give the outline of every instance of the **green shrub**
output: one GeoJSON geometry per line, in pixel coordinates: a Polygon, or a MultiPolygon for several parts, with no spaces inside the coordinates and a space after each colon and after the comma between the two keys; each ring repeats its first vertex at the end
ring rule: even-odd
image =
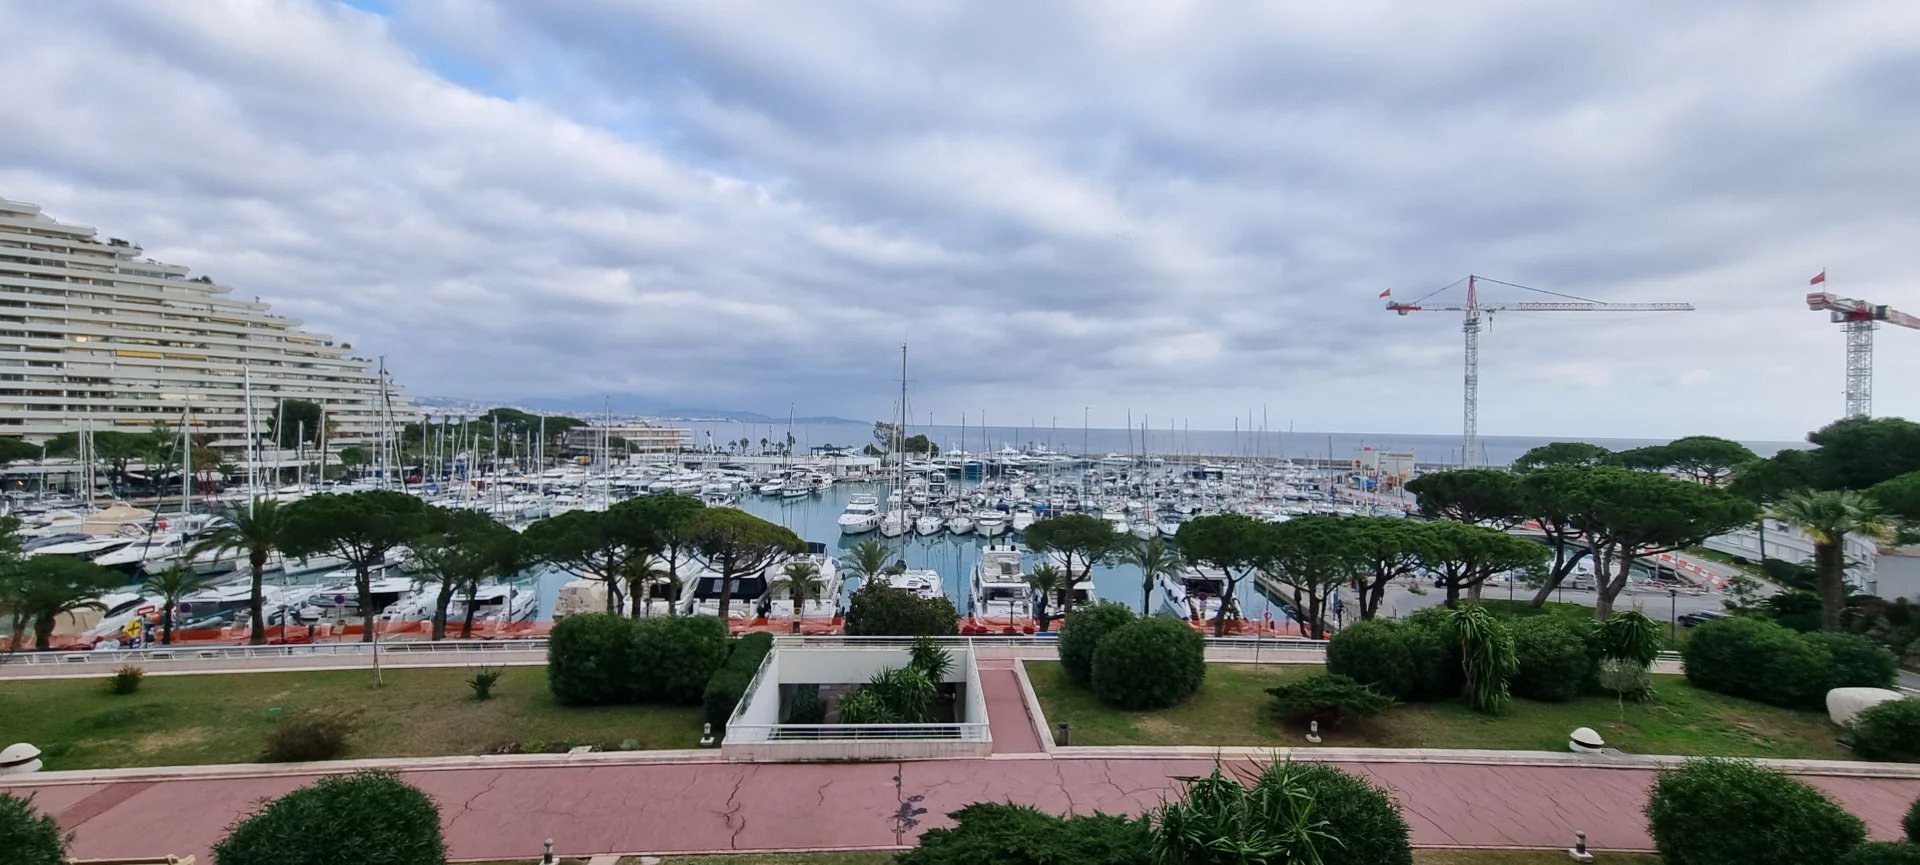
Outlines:
{"type": "Polygon", "coordinates": [[[1326,648],[1326,666],[1329,672],[1346,677],[1392,699],[1407,699],[1414,691],[1416,669],[1409,648],[1405,627],[1382,621],[1362,621],[1344,629],[1332,637],[1326,648]]]}
{"type": "Polygon", "coordinates": [[[1564,702],[1578,697],[1585,685],[1595,674],[1593,657],[1589,650],[1589,634],[1594,630],[1590,624],[1577,622],[1562,617],[1542,615],[1509,620],[1505,623],[1513,635],[1517,664],[1511,683],[1513,694],[1525,698],[1550,702],[1564,702]]]}
{"type": "Polygon", "coordinates": [[[916,638],[909,648],[910,666],[920,670],[933,682],[940,683],[950,674],[953,668],[953,660],[951,652],[929,637],[924,635],[916,638]]]}
{"type": "Polygon", "coordinates": [[[1217,763],[1209,776],[1183,779],[1182,797],[1165,803],[1151,815],[1155,859],[1167,863],[1258,862],[1318,862],[1322,865],[1412,865],[1408,827],[1387,794],[1355,777],[1320,763],[1271,763],[1256,772],[1237,770],[1228,778],[1217,763]]]}
{"type": "Polygon", "coordinates": [[[768,633],[750,633],[733,642],[732,649],[725,662],[711,676],[703,693],[704,722],[711,724],[714,735],[719,736],[724,733],[726,723],[743,697],[766,656],[772,651],[773,637],[768,633]]]}
{"type": "Polygon", "coordinates": [[[354,729],[354,718],[345,714],[316,713],[279,721],[267,735],[263,757],[268,762],[307,762],[337,759],[346,753],[348,737],[354,729]]]}
{"type": "Polygon", "coordinates": [[[1846,731],[1846,739],[1856,752],[1870,760],[1908,762],[1920,762],[1920,699],[1899,699],[1880,703],[1861,711],[1849,724],[1846,731]]]}
{"type": "Polygon", "coordinates": [[[1615,695],[1621,701],[1650,699],[1654,694],[1649,667],[1628,658],[1608,658],[1601,661],[1595,679],[1599,687],[1615,695]]]}
{"type": "Polygon", "coordinates": [[[1057,646],[1061,669],[1068,680],[1085,688],[1091,684],[1093,657],[1100,640],[1113,631],[1134,621],[1137,617],[1129,608],[1121,604],[1107,601],[1080,607],[1066,617],[1059,631],[1057,646]]]}
{"type": "Polygon", "coordinates": [[[1423,617],[1416,615],[1400,626],[1400,633],[1412,665],[1412,687],[1406,699],[1417,701],[1443,701],[1459,697],[1464,687],[1464,677],[1458,644],[1446,637],[1443,620],[1436,616],[1423,617]]]}
{"type": "Polygon", "coordinates": [[[886,714],[900,723],[932,723],[932,707],[939,694],[939,688],[920,668],[909,666],[877,671],[860,690],[873,694],[887,710],[886,714]]]}
{"type": "Polygon", "coordinates": [[[1814,788],[1784,774],[1747,761],[1711,758],[1691,761],[1660,772],[1645,811],[1663,865],[1783,865],[1827,861],[1865,840],[1865,825],[1814,788]]]}
{"type": "Polygon", "coordinates": [[[1205,678],[1204,637],[1185,623],[1169,617],[1149,617],[1136,620],[1113,631],[1101,640],[1095,651],[1091,685],[1095,694],[1109,704],[1128,709],[1163,708],[1177,704],[1198,690],[1205,678]]]}
{"type": "Polygon", "coordinates": [[[835,708],[838,724],[895,724],[904,722],[887,705],[879,692],[861,686],[844,694],[837,700],[835,708]]]}
{"type": "Polygon", "coordinates": [[[492,695],[492,689],[501,677],[503,672],[500,668],[482,668],[474,673],[467,681],[475,701],[485,701],[490,699],[492,695]]]}
{"type": "Polygon", "coordinates": [[[1277,699],[1277,711],[1286,721],[1317,721],[1326,726],[1337,726],[1351,717],[1369,717],[1382,713],[1394,705],[1394,699],[1380,694],[1346,676],[1322,673],[1266,690],[1277,699]]]}
{"type": "Polygon", "coordinates": [[[950,828],[932,829],[922,834],[916,847],[895,857],[896,865],[1064,865],[1149,865],[1152,861],[1149,853],[1150,835],[1146,820],[1099,814],[1060,818],[1023,805],[989,802],[972,804],[948,815],[956,824],[950,828]]]}
{"type": "Polygon", "coordinates": [[[1468,605],[1452,610],[1447,618],[1447,638],[1461,647],[1465,685],[1464,695],[1467,705],[1482,713],[1497,714],[1505,710],[1511,699],[1511,680],[1518,666],[1514,637],[1505,623],[1477,606],[1468,605]]]}
{"type": "Polygon", "coordinates": [[[23,798],[0,792],[0,850],[7,851],[6,862],[10,865],[65,865],[67,860],[66,847],[69,837],[63,834],[52,816],[39,814],[32,806],[32,798],[23,798]]]}
{"type": "Polygon", "coordinates": [[[1920,799],[1916,799],[1903,817],[1902,827],[1907,840],[1912,843],[1920,844],[1920,799]]]}
{"type": "Polygon", "coordinates": [[[1643,666],[1649,666],[1657,659],[1662,643],[1659,625],[1637,610],[1626,610],[1613,613],[1594,630],[1594,642],[1601,658],[1631,660],[1643,666]]]}
{"type": "Polygon", "coordinates": [[[825,709],[820,697],[819,685],[814,684],[806,684],[797,686],[789,708],[788,724],[821,724],[825,722],[825,709]]]}
{"type": "Polygon", "coordinates": [[[1860,687],[1892,688],[1897,680],[1898,661],[1892,652],[1861,635],[1835,632],[1813,632],[1802,635],[1802,638],[1824,649],[1830,657],[1825,688],[1860,687]]]}
{"type": "Polygon", "coordinates": [[[574,705],[595,705],[625,702],[628,694],[630,627],[629,620],[607,613],[589,613],[569,616],[554,624],[549,637],[548,682],[551,693],[559,703],[574,705]]]}
{"type": "Polygon", "coordinates": [[[235,824],[213,848],[215,865],[335,865],[348,862],[358,865],[443,865],[446,859],[438,809],[427,795],[383,771],[330,776],[269,802],[235,824]]]}
{"type": "Polygon", "coordinates": [[[669,616],[630,620],[629,648],[625,654],[626,702],[690,705],[702,702],[709,681],[729,655],[731,644],[726,624],[714,616],[669,616]]]}
{"type": "Polygon", "coordinates": [[[1855,847],[1839,857],[1836,861],[1836,865],[1920,865],[1920,845],[1908,842],[1868,842],[1855,847]]]}
{"type": "Polygon", "coordinates": [[[1793,708],[1814,708],[1823,704],[1827,688],[1829,656],[1822,646],[1804,639],[1799,633],[1771,622],[1748,618],[1732,618],[1705,623],[1694,628],[1682,649],[1686,678],[1691,684],[1708,690],[1793,708]]]}
{"type": "Polygon", "coordinates": [[[901,589],[896,589],[879,580],[869,580],[851,596],[845,620],[845,632],[851,636],[953,636],[958,634],[958,613],[950,600],[944,597],[923,598],[901,589]]]}
{"type": "Polygon", "coordinates": [[[136,666],[124,666],[108,679],[108,692],[114,695],[132,695],[138,691],[144,679],[144,670],[136,666]]]}

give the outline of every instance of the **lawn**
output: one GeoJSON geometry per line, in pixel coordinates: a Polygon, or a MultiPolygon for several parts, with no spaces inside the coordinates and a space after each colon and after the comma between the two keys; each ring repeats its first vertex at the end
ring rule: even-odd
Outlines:
{"type": "MultiPolygon", "coordinates": [[[[1619,706],[1613,698],[1585,697],[1564,704],[1516,700],[1508,713],[1495,719],[1478,714],[1455,702],[1400,705],[1381,716],[1322,733],[1327,746],[1565,751],[1568,733],[1580,726],[1594,727],[1614,746],[1629,753],[1784,758],[1852,759],[1834,740],[1835,733],[1824,714],[1781,709],[1693,688],[1678,676],[1654,676],[1658,700],[1619,706]]],[[[1281,682],[1322,672],[1322,666],[1208,664],[1206,683],[1197,695],[1182,705],[1159,711],[1125,711],[1106,706],[1087,691],[1065,681],[1057,662],[1026,662],[1028,674],[1050,724],[1069,722],[1073,745],[1127,745],[1308,746],[1298,730],[1284,729],[1270,716],[1271,697],[1263,691],[1281,682]]]]}
{"type": "Polygon", "coordinates": [[[354,713],[356,729],[349,739],[349,758],[464,755],[494,752],[508,743],[558,749],[568,742],[616,747],[627,740],[638,749],[695,748],[702,718],[699,707],[567,707],[555,703],[547,690],[544,666],[506,667],[490,701],[473,701],[466,680],[473,672],[463,668],[387,670],[384,687],[374,688],[366,671],[325,671],[148,677],[134,696],[108,695],[104,678],[0,681],[0,740],[33,742],[43,749],[48,770],[248,762],[259,761],[265,738],[277,720],[317,711],[354,713]]]}
{"type": "MultiPolygon", "coordinates": [[[[682,857],[670,856],[660,860],[663,865],[885,865],[894,861],[894,854],[885,852],[816,852],[812,853],[780,853],[682,857]]],[[[1417,850],[1415,854],[1415,865],[1556,865],[1570,861],[1564,851],[1417,850]]],[[[1595,854],[1595,861],[1601,865],[1657,865],[1657,860],[1650,855],[1600,852],[1595,854]]],[[[622,859],[622,865],[639,865],[640,858],[622,859]]],[[[486,865],[527,865],[520,862],[508,863],[486,863],[486,865]]],[[[568,865],[578,865],[568,860],[561,860],[568,865]]]]}

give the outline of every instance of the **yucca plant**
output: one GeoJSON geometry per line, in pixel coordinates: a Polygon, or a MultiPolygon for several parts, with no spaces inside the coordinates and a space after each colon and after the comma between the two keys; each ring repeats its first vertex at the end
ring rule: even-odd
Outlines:
{"type": "Polygon", "coordinates": [[[849,692],[840,697],[836,705],[837,722],[841,724],[887,724],[900,723],[901,719],[894,715],[877,692],[867,687],[862,687],[849,692]]]}
{"type": "Polygon", "coordinates": [[[1490,613],[1479,605],[1465,605],[1447,613],[1448,636],[1459,645],[1466,682],[1465,697],[1469,706],[1483,713],[1500,714],[1511,701],[1509,681],[1519,667],[1513,635],[1490,613]]]}
{"type": "Polygon", "coordinates": [[[1180,800],[1165,802],[1151,815],[1153,824],[1152,859],[1160,865],[1201,865],[1205,863],[1287,863],[1291,865],[1321,865],[1320,846],[1340,844],[1327,830],[1327,823],[1315,813],[1315,794],[1296,774],[1292,763],[1266,765],[1259,773],[1235,768],[1230,777],[1217,761],[1210,775],[1179,778],[1184,788],[1180,800]]]}
{"type": "Polygon", "coordinates": [[[1602,622],[1597,632],[1597,638],[1602,658],[1633,661],[1644,667],[1651,664],[1657,657],[1660,650],[1661,642],[1658,624],[1637,610],[1615,612],[1602,622]]]}
{"type": "Polygon", "coordinates": [[[897,723],[928,723],[932,721],[931,709],[938,696],[938,688],[930,677],[920,669],[910,666],[876,672],[862,689],[873,692],[897,719],[897,723]]]}
{"type": "Polygon", "coordinates": [[[954,666],[951,653],[927,636],[922,635],[916,638],[910,648],[910,666],[923,672],[928,679],[937,684],[945,679],[954,666]]]}

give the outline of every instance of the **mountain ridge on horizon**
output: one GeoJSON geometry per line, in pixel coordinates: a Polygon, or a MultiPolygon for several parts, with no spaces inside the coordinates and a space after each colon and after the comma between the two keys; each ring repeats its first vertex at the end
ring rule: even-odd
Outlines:
{"type": "MultiPolygon", "coordinates": [[[[750,423],[786,423],[788,418],[758,412],[663,404],[636,394],[610,394],[595,396],[552,397],[532,397],[517,399],[475,399],[460,397],[420,396],[413,400],[418,405],[431,408],[459,408],[479,410],[494,407],[502,407],[586,417],[609,410],[617,415],[694,420],[720,420],[750,423]]],[[[833,416],[792,417],[793,423],[835,423],[866,424],[871,422],[833,416]]]]}

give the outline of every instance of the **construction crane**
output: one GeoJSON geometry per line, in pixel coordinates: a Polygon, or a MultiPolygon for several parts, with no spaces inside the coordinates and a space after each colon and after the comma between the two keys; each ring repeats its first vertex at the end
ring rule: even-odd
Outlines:
{"type": "MultiPolygon", "coordinates": [[[[1809,310],[1830,312],[1830,322],[1842,324],[1846,337],[1845,395],[1847,418],[1864,417],[1871,415],[1873,367],[1873,334],[1877,322],[1883,321],[1909,328],[1920,329],[1920,319],[1903,312],[1857,299],[1840,297],[1828,292],[1810,292],[1805,296],[1809,310]]],[[[1825,282],[1825,271],[1816,281],[1825,282]]]]}
{"type": "Polygon", "coordinates": [[[1483,316],[1490,322],[1492,314],[1501,311],[1542,312],[1641,312],[1646,311],[1677,312],[1694,311],[1690,303],[1609,303],[1470,275],[1463,280],[1467,285],[1465,305],[1430,305],[1425,300],[1458,285],[1459,281],[1429,293],[1410,303],[1401,303],[1391,300],[1391,290],[1381,293],[1387,300],[1386,308],[1403,316],[1416,311],[1447,311],[1464,313],[1463,330],[1465,341],[1463,431],[1462,465],[1470,466],[1475,463],[1477,447],[1477,425],[1479,338],[1483,316]],[[1481,281],[1560,298],[1560,301],[1480,304],[1476,289],[1481,281]]]}

